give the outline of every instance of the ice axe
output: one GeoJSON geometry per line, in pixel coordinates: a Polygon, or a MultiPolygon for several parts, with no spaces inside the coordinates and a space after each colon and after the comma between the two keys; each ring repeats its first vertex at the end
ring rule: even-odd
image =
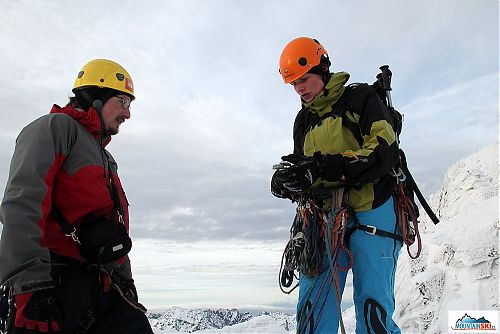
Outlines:
{"type": "Polygon", "coordinates": [[[377,81],[378,81],[380,86],[384,91],[387,98],[387,105],[389,108],[393,108],[391,96],[390,91],[392,90],[391,85],[392,73],[389,68],[389,65],[382,65],[379,69],[381,70],[381,74],[380,72],[376,77],[377,81]]]}

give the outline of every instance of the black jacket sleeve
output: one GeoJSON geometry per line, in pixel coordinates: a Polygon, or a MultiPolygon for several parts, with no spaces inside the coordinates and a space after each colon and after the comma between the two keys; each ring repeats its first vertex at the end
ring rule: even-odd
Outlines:
{"type": "Polygon", "coordinates": [[[398,145],[396,136],[391,124],[391,120],[389,112],[375,91],[371,86],[366,85],[352,89],[353,106],[351,110],[347,111],[344,117],[357,123],[362,141],[359,149],[343,152],[345,177],[348,184],[353,185],[362,184],[374,180],[388,174],[395,164],[398,154],[398,145]],[[364,91],[356,92],[357,89],[364,91]]]}

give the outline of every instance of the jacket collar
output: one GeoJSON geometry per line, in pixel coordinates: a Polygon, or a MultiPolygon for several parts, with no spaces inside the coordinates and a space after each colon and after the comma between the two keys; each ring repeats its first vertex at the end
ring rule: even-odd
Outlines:
{"type": "Polygon", "coordinates": [[[307,103],[303,101],[302,104],[303,108],[307,109],[314,113],[316,113],[320,116],[332,110],[329,108],[325,108],[331,106],[337,102],[340,97],[343,93],[345,88],[344,85],[348,80],[350,76],[347,72],[338,72],[332,74],[330,79],[325,86],[322,92],[321,92],[311,101],[307,103]]]}
{"type": "MultiPolygon", "coordinates": [[[[98,113],[92,106],[86,111],[69,106],[65,106],[61,108],[60,106],[54,104],[50,112],[51,113],[63,113],[69,116],[78,122],[93,136],[97,139],[101,138],[102,133],[101,126],[101,122],[98,113]]],[[[105,147],[111,140],[111,136],[105,135],[102,139],[102,147],[105,147]]]]}

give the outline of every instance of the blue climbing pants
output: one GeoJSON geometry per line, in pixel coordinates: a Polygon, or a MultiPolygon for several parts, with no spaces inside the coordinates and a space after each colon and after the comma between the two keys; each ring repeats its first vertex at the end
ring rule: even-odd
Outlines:
{"type": "MultiPolygon", "coordinates": [[[[392,238],[369,234],[364,231],[357,229],[351,235],[349,246],[352,257],[353,286],[354,290],[353,296],[356,318],[356,334],[362,334],[371,333],[376,334],[401,332],[392,318],[395,306],[394,289],[394,284],[397,260],[402,243],[392,238]]],[[[297,308],[297,333],[303,334],[338,334],[340,306],[337,297],[337,288],[341,299],[348,273],[338,268],[332,278],[329,258],[325,255],[322,273],[313,277],[300,273],[299,297],[297,308]]],[[[391,198],[381,206],[372,210],[356,213],[360,225],[368,225],[384,231],[400,234],[396,221],[393,198],[391,198]]],[[[338,265],[345,268],[349,265],[349,257],[346,251],[341,251],[338,256],[338,265]]],[[[347,227],[355,225],[351,216],[347,227]]]]}

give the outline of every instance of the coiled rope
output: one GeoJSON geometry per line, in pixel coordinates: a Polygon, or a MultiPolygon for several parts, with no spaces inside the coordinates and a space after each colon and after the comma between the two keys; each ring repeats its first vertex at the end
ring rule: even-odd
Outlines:
{"type": "Polygon", "coordinates": [[[395,188],[395,196],[397,220],[399,228],[400,228],[404,243],[406,244],[408,253],[411,259],[415,259],[419,257],[422,249],[422,244],[420,234],[418,229],[417,210],[413,201],[409,199],[404,190],[404,183],[406,179],[404,174],[398,179],[398,183],[395,188]],[[410,246],[414,244],[417,240],[417,252],[413,255],[410,250],[410,246]]]}

